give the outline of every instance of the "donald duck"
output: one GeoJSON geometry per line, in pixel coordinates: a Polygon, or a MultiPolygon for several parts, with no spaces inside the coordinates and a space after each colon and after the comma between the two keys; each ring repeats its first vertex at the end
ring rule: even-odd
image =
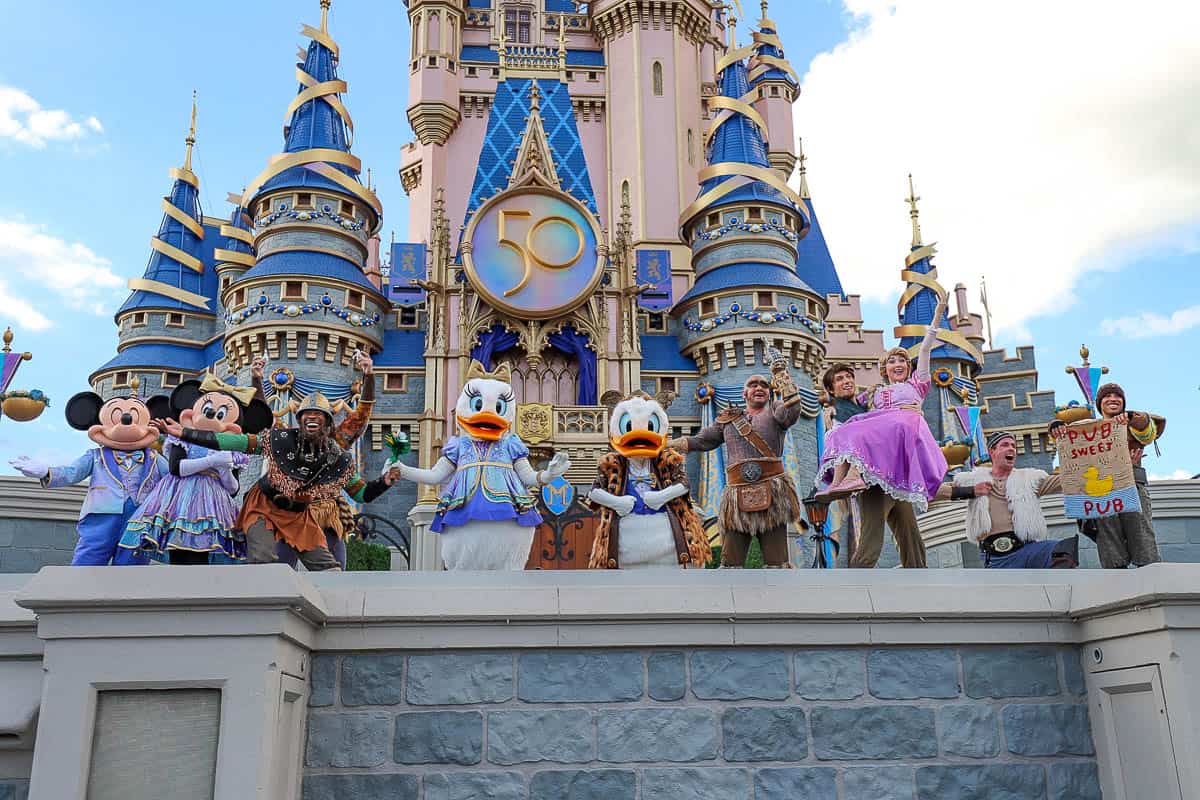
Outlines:
{"type": "Polygon", "coordinates": [[[383,470],[398,469],[402,479],[443,488],[430,530],[442,536],[442,557],[448,570],[522,570],[528,558],[535,531],[542,521],[530,489],[547,484],[568,471],[571,462],[564,453],[555,454],[545,469],[536,472],[530,464],[528,447],[511,430],[515,419],[516,403],[511,384],[510,367],[505,363],[491,373],[473,359],[455,409],[455,422],[464,434],[452,437],[444,444],[440,459],[429,469],[415,468],[390,458],[383,470]]]}
{"type": "Polygon", "coordinates": [[[614,451],[600,459],[596,481],[588,496],[592,506],[601,512],[589,565],[593,569],[637,568],[671,566],[701,568],[711,559],[711,549],[699,517],[691,506],[684,456],[666,445],[669,420],[661,404],[639,391],[616,405],[610,415],[610,441],[614,451]]]}

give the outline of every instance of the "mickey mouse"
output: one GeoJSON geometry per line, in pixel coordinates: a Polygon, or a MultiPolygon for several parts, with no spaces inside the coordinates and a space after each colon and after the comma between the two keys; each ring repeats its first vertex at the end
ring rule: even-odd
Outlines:
{"type": "MultiPolygon", "coordinates": [[[[122,549],[167,557],[171,564],[207,564],[211,553],[219,553],[235,561],[246,558],[245,534],[233,532],[239,508],[234,498],[240,488],[236,472],[250,461],[246,454],[213,450],[194,444],[186,444],[169,435],[164,447],[171,473],[154,488],[132,517],[119,544],[122,549]]],[[[191,429],[230,434],[256,434],[270,427],[273,420],[271,409],[252,387],[235,387],[209,374],[201,381],[185,381],[174,390],[170,399],[171,417],[191,429]]]]}
{"type": "Polygon", "coordinates": [[[88,491],[81,510],[77,528],[80,538],[73,555],[72,565],[90,566],[143,564],[147,559],[139,552],[119,548],[118,543],[130,517],[168,471],[167,461],[150,447],[160,437],[150,420],[169,415],[169,399],[164,395],[142,400],[136,396],[111,398],[107,402],[93,392],[80,392],[69,400],[65,412],[67,423],[74,429],[84,431],[99,447],[91,449],[70,465],[51,467],[26,456],[17,457],[9,463],[22,474],[40,480],[44,488],[68,486],[89,479],[88,491]]]}

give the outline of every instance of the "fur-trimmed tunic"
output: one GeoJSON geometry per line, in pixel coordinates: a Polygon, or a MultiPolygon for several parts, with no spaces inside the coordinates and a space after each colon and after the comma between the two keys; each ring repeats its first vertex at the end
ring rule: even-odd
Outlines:
{"type": "MultiPolygon", "coordinates": [[[[689,495],[685,494],[668,502],[665,508],[669,518],[680,565],[686,568],[689,564],[696,568],[702,568],[711,559],[711,549],[699,516],[692,507],[689,495]]],[[[601,514],[589,563],[590,569],[616,569],[620,567],[618,555],[620,519],[616,512],[589,500],[589,506],[601,514]]],[[[613,451],[603,457],[598,465],[598,474],[593,488],[602,489],[618,497],[625,494],[629,471],[629,460],[613,451]]],[[[684,456],[672,448],[664,448],[652,462],[652,469],[660,490],[676,483],[688,487],[684,456]]]]}
{"type": "MultiPolygon", "coordinates": [[[[1024,542],[1045,540],[1049,534],[1039,499],[1043,495],[1061,492],[1061,481],[1057,475],[1052,476],[1039,469],[1014,468],[1005,481],[1002,494],[998,494],[994,486],[991,495],[971,498],[968,502],[966,517],[966,531],[970,541],[979,542],[993,534],[1011,531],[1024,542]],[[997,524],[992,515],[993,503],[1005,503],[1011,515],[1012,526],[997,524]]],[[[955,476],[953,484],[960,487],[970,487],[994,480],[991,468],[981,467],[955,476]]]]}

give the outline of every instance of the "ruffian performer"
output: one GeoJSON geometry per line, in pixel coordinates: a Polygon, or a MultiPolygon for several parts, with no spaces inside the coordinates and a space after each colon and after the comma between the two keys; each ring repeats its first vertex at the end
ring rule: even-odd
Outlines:
{"type": "Polygon", "coordinates": [[[756,373],[745,381],[743,392],[746,408],[728,408],[714,422],[696,435],[670,440],[668,446],[681,452],[700,452],[714,450],[723,444],[726,448],[726,487],[720,503],[718,524],[721,534],[723,567],[742,568],[753,537],[758,537],[765,564],[769,569],[790,567],[787,539],[787,525],[800,519],[800,503],[794,484],[785,471],[782,456],[787,430],[799,420],[801,410],[799,392],[787,371],[787,360],[772,348],[768,348],[772,380],[756,373]],[[772,387],[781,399],[771,400],[772,387]]]}
{"type": "Polygon", "coordinates": [[[307,396],[297,412],[299,428],[275,428],[262,435],[221,433],[184,428],[172,420],[155,420],[156,426],[162,431],[181,440],[215,450],[224,450],[265,456],[267,472],[247,494],[236,526],[246,533],[248,563],[270,563],[278,560],[276,541],[285,543],[309,571],[336,570],[341,566],[328,547],[325,530],[314,508],[318,502],[335,500],[343,490],[357,502],[369,503],[390,488],[398,474],[391,470],[378,479],[368,482],[357,472],[352,455],[337,444],[333,431],[333,410],[328,400],[318,391],[307,396]]]}
{"type": "Polygon", "coordinates": [[[639,391],[615,406],[610,415],[610,441],[614,451],[605,455],[598,465],[598,475],[589,496],[593,508],[601,512],[589,564],[592,569],[624,569],[661,566],[703,569],[711,556],[711,549],[700,519],[691,504],[684,456],[665,445],[670,421],[660,403],[639,391]]]}
{"type": "Polygon", "coordinates": [[[1102,417],[1127,424],[1129,451],[1141,507],[1140,512],[1125,512],[1096,520],[1096,542],[1101,567],[1123,569],[1132,565],[1138,567],[1160,561],[1153,524],[1153,514],[1146,470],[1142,466],[1145,447],[1155,443],[1165,430],[1166,420],[1160,416],[1148,413],[1127,410],[1125,392],[1117,383],[1107,383],[1097,389],[1096,402],[1102,417]]]}
{"type": "MultiPolygon", "coordinates": [[[[348,410],[342,420],[333,430],[333,439],[341,449],[349,450],[365,430],[372,414],[375,400],[375,380],[373,374],[373,362],[369,355],[360,350],[356,350],[353,359],[354,365],[362,374],[358,402],[352,410],[348,410]]],[[[338,561],[342,569],[346,569],[347,561],[346,537],[354,530],[354,512],[343,494],[339,493],[335,498],[313,501],[313,513],[326,533],[326,546],[338,561]]],[[[261,394],[263,390],[263,375],[268,361],[261,356],[254,359],[251,364],[252,383],[261,394]]],[[[281,540],[277,548],[277,555],[280,561],[294,567],[297,561],[296,552],[281,540]]]]}

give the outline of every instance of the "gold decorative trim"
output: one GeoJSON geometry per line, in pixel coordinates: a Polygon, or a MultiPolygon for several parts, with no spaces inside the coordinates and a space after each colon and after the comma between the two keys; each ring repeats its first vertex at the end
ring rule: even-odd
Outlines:
{"type": "Polygon", "coordinates": [[[217,262],[238,264],[250,268],[254,267],[256,263],[256,259],[252,255],[235,251],[220,248],[214,249],[214,257],[217,262]]]}
{"type": "Polygon", "coordinates": [[[222,236],[239,240],[251,247],[255,244],[253,235],[250,231],[235,227],[227,223],[221,225],[219,231],[222,236]]]}
{"type": "Polygon", "coordinates": [[[190,169],[171,167],[168,171],[168,175],[173,179],[182,181],[190,185],[199,190],[199,179],[190,169]]]}
{"type": "Polygon", "coordinates": [[[157,281],[141,278],[130,278],[127,285],[131,291],[146,291],[164,296],[210,312],[208,305],[210,301],[209,298],[157,281]]]}
{"type": "Polygon", "coordinates": [[[778,191],[794,204],[798,213],[811,225],[811,219],[807,206],[799,195],[787,185],[776,170],[737,162],[724,162],[711,165],[701,170],[698,175],[698,181],[702,184],[711,178],[733,176],[734,180],[725,181],[699,197],[680,214],[679,221],[682,227],[696,215],[735,190],[755,180],[765,183],[778,191]]]}
{"type": "Polygon", "coordinates": [[[168,199],[164,198],[161,202],[161,209],[165,214],[178,222],[200,239],[204,239],[204,229],[202,225],[193,218],[171,203],[168,199]]]}
{"type": "Polygon", "coordinates": [[[243,207],[249,207],[250,201],[256,193],[268,180],[293,167],[306,166],[337,184],[369,205],[375,212],[377,217],[383,213],[380,202],[374,193],[343,173],[330,167],[330,163],[345,166],[357,173],[362,171],[360,159],[344,151],[328,148],[313,148],[294,153],[274,155],[269,161],[269,166],[251,181],[242,197],[243,207]]]}
{"type": "Polygon", "coordinates": [[[203,263],[195,257],[174,246],[167,243],[156,237],[151,237],[150,242],[151,248],[161,254],[174,260],[198,273],[203,273],[204,269],[203,263]]]}

